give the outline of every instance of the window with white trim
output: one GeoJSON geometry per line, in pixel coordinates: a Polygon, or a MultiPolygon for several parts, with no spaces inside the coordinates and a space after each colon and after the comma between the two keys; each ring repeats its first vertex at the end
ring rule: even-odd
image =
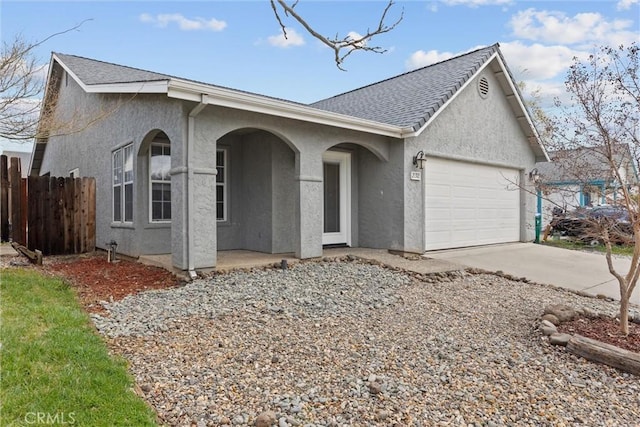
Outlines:
{"type": "Polygon", "coordinates": [[[171,221],[171,178],[170,174],[171,162],[170,144],[166,143],[157,143],[155,142],[151,144],[149,158],[150,194],[150,218],[151,222],[166,222],[171,221]]]}
{"type": "Polygon", "coordinates": [[[129,144],[114,151],[112,155],[113,194],[113,222],[133,222],[133,183],[134,179],[133,168],[133,144],[129,144]]]}
{"type": "Polygon", "coordinates": [[[227,149],[217,149],[216,154],[216,167],[217,171],[216,180],[216,219],[221,222],[227,220],[227,149]]]}

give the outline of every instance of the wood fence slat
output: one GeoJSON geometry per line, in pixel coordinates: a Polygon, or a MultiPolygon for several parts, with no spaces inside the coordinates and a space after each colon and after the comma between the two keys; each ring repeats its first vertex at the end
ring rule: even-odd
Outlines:
{"type": "MultiPolygon", "coordinates": [[[[51,194],[51,187],[50,189],[51,182],[49,177],[44,177],[39,182],[38,186],[41,200],[40,203],[40,216],[42,223],[40,238],[41,251],[46,255],[52,254],[48,234],[48,229],[51,225],[50,218],[53,216],[49,205],[49,201],[51,194]]],[[[33,248],[34,250],[39,248],[33,248]]]]}
{"type": "Polygon", "coordinates": [[[86,216],[87,220],[87,251],[94,251],[96,246],[96,182],[95,178],[88,178],[87,185],[88,200],[87,202],[88,208],[86,216]]]}
{"type": "Polygon", "coordinates": [[[1,155],[0,158],[0,241],[4,242],[8,241],[10,236],[9,219],[9,187],[8,164],[8,159],[6,155],[1,155]]]}
{"type": "Polygon", "coordinates": [[[73,195],[73,179],[69,177],[64,179],[63,198],[64,203],[63,208],[64,240],[63,249],[64,253],[73,253],[73,242],[72,244],[73,236],[73,209],[72,205],[73,195]]]}
{"type": "Polygon", "coordinates": [[[64,253],[64,245],[66,229],[64,218],[64,195],[65,177],[55,178],[56,194],[55,200],[50,201],[56,205],[55,215],[53,223],[55,224],[51,229],[52,249],[52,253],[57,254],[64,253]]]}
{"type": "Polygon", "coordinates": [[[29,225],[28,234],[28,248],[33,248],[37,247],[36,243],[38,240],[38,235],[40,231],[40,219],[38,218],[39,210],[36,201],[37,203],[38,198],[33,196],[37,189],[37,181],[38,177],[33,176],[29,176],[27,185],[28,197],[28,211],[27,220],[29,225]]]}
{"type": "Polygon", "coordinates": [[[83,253],[87,251],[88,243],[87,239],[88,237],[87,228],[88,220],[88,191],[89,181],[86,177],[80,179],[80,211],[81,215],[80,238],[80,252],[83,253]]]}
{"type": "Polygon", "coordinates": [[[80,253],[81,243],[82,230],[81,221],[81,179],[76,177],[73,181],[73,219],[74,225],[72,234],[73,238],[73,249],[74,253],[80,253]]]}
{"type": "Polygon", "coordinates": [[[26,246],[26,230],[21,228],[22,220],[22,204],[20,199],[21,195],[21,167],[19,158],[13,157],[10,161],[11,165],[9,169],[10,195],[10,205],[11,213],[10,217],[11,229],[11,237],[13,241],[26,246]]]}
{"type": "Polygon", "coordinates": [[[28,211],[28,187],[26,178],[20,178],[20,195],[21,211],[20,222],[19,226],[22,231],[22,238],[24,242],[23,245],[26,246],[28,242],[28,223],[27,219],[28,211]]]}

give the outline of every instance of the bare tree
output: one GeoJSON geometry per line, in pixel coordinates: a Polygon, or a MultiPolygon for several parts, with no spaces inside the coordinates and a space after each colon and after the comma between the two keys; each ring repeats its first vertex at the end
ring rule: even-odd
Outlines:
{"type": "Polygon", "coordinates": [[[22,141],[32,140],[38,132],[41,98],[44,89],[46,74],[46,65],[40,64],[35,54],[36,48],[55,37],[78,29],[85,21],[71,28],[51,35],[38,42],[27,42],[20,34],[9,41],[3,41],[0,56],[0,137],[11,140],[22,141]]]}
{"type": "Polygon", "coordinates": [[[42,76],[43,66],[38,64],[32,53],[37,44],[28,44],[21,37],[17,37],[11,42],[3,42],[0,64],[0,137],[13,140],[29,140],[34,138],[40,104],[37,97],[41,94],[44,82],[42,76]]]}
{"type": "Polygon", "coordinates": [[[562,112],[562,116],[557,116],[553,121],[553,138],[548,146],[556,153],[556,166],[564,169],[563,174],[571,174],[580,182],[588,183],[595,176],[607,175],[615,187],[616,202],[628,220],[626,230],[622,228],[619,220],[609,217],[588,216],[580,222],[585,230],[580,230],[586,238],[597,239],[605,244],[608,269],[618,282],[620,295],[620,332],[628,335],[628,313],[630,299],[640,276],[640,208],[638,204],[639,184],[629,179],[628,172],[620,166],[625,158],[637,168],[640,151],[640,105],[639,46],[635,43],[627,47],[603,47],[585,60],[575,58],[565,82],[572,102],[565,104],[556,99],[556,105],[562,112]],[[616,270],[612,257],[612,246],[625,239],[633,242],[633,253],[629,270],[624,272],[616,270]],[[597,158],[597,163],[591,160],[597,158]]]}
{"type": "Polygon", "coordinates": [[[284,37],[287,38],[287,33],[286,28],[283,22],[282,15],[292,18],[304,27],[307,32],[315,38],[319,40],[334,51],[334,58],[337,67],[344,71],[343,64],[345,59],[352,53],[357,50],[366,51],[377,53],[383,53],[387,50],[379,46],[368,45],[375,36],[392,31],[403,20],[403,13],[402,11],[398,19],[391,24],[386,23],[389,12],[394,4],[393,0],[390,0],[382,12],[377,26],[374,30],[368,29],[364,36],[351,32],[345,36],[336,35],[332,37],[323,36],[304,18],[298,13],[295,8],[299,4],[299,0],[288,2],[284,0],[270,0],[271,5],[276,18],[281,27],[284,37]]]}

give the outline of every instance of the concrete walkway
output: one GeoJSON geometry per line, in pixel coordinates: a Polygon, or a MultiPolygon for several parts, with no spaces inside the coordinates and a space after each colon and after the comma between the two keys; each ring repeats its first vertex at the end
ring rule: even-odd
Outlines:
{"type": "MultiPolygon", "coordinates": [[[[455,250],[427,252],[425,257],[464,265],[489,271],[499,271],[519,277],[525,277],[535,282],[548,284],[585,292],[592,295],[602,295],[619,300],[620,296],[618,284],[616,280],[609,272],[604,254],[570,250],[530,243],[516,243],[455,250]]],[[[620,272],[624,273],[629,270],[630,262],[629,257],[614,257],[614,266],[620,272]]],[[[637,286],[631,298],[631,303],[640,305],[640,290],[637,286]]]]}

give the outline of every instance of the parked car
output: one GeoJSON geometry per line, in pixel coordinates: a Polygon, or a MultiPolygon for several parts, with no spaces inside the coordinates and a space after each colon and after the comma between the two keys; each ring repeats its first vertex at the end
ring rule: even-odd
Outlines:
{"type": "Polygon", "coordinates": [[[579,208],[573,211],[567,213],[555,211],[554,216],[551,222],[552,232],[557,232],[564,236],[572,237],[583,242],[593,244],[603,243],[603,237],[605,232],[607,232],[612,243],[617,244],[630,244],[634,242],[634,238],[633,227],[630,221],[628,210],[620,206],[610,206],[606,205],[589,208],[579,208]]]}

